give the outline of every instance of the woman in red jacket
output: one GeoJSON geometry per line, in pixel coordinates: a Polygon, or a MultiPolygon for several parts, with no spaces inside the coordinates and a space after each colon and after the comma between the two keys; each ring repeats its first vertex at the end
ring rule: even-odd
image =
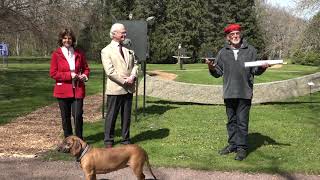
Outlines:
{"type": "Polygon", "coordinates": [[[50,77],[55,80],[55,85],[54,89],[53,96],[57,98],[59,105],[61,113],[62,121],[62,125],[64,133],[64,137],[67,137],[73,134],[71,120],[71,112],[74,119],[75,135],[82,139],[83,139],[83,100],[85,96],[85,83],[88,79],[90,71],[84,53],[74,48],[76,40],[74,33],[70,29],[66,29],[59,33],[58,39],[58,43],[60,47],[55,50],[52,54],[50,68],[50,77]]]}

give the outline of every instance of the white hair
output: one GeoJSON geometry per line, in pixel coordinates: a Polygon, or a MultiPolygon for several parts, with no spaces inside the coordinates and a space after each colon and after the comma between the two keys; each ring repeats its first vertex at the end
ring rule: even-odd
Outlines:
{"type": "Polygon", "coordinates": [[[110,33],[110,38],[112,39],[115,32],[116,31],[122,28],[123,27],[124,29],[124,25],[120,23],[115,23],[111,26],[110,33]]]}

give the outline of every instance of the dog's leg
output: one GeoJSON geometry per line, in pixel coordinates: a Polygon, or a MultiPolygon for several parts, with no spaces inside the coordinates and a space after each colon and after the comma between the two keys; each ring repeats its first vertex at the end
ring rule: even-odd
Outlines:
{"type": "Polygon", "coordinates": [[[138,180],[145,180],[145,176],[143,172],[143,163],[141,164],[142,163],[139,163],[135,164],[132,168],[133,172],[136,176],[138,180]]]}
{"type": "Polygon", "coordinates": [[[85,173],[86,180],[96,180],[96,175],[94,171],[92,169],[91,171],[87,171],[83,172],[85,173]]]}

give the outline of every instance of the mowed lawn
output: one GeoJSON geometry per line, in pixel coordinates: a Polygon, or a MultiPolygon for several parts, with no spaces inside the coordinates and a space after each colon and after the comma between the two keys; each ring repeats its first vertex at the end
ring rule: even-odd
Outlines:
{"type": "MultiPolygon", "coordinates": [[[[188,83],[203,84],[211,85],[216,84],[222,84],[222,78],[215,78],[209,75],[208,68],[206,64],[187,64],[183,65],[183,70],[181,70],[178,64],[163,65],[161,64],[147,64],[147,71],[160,70],[165,72],[177,74],[178,75],[176,81],[184,82],[188,83]]],[[[285,80],[302,76],[320,71],[319,67],[288,64],[289,65],[284,65],[280,68],[270,68],[263,74],[259,76],[255,76],[255,83],[260,83],[276,81],[285,80]]]]}
{"type": "MultiPolygon", "coordinates": [[[[26,64],[9,64],[9,68],[0,68],[0,125],[9,122],[18,116],[25,114],[34,110],[42,106],[44,106],[57,101],[52,95],[53,93],[54,80],[49,77],[49,61],[47,64],[43,64],[39,63],[34,64],[30,63],[26,64]]],[[[90,80],[87,84],[87,95],[94,94],[100,92],[102,93],[102,71],[99,65],[93,65],[90,80]]]]}
{"type": "MultiPolygon", "coordinates": [[[[281,102],[258,105],[253,105],[250,117],[249,139],[250,145],[248,158],[242,162],[233,161],[234,155],[222,156],[218,155],[218,150],[226,145],[227,135],[225,127],[226,123],[225,109],[224,106],[209,105],[203,105],[188,103],[171,102],[148,97],[145,115],[139,114],[138,120],[132,123],[131,134],[133,142],[139,144],[147,150],[152,164],[157,166],[174,167],[182,167],[200,169],[229,171],[238,170],[248,172],[258,172],[279,173],[292,172],[320,174],[320,129],[320,93],[314,93],[311,98],[309,96],[291,99],[285,102],[281,102]]],[[[97,147],[103,147],[103,131],[104,121],[93,123],[85,124],[85,135],[87,141],[97,147]]],[[[116,144],[121,140],[119,122],[116,132],[116,144]]]]}
{"type": "MultiPolygon", "coordinates": [[[[144,116],[141,111],[143,97],[139,97],[139,109],[138,120],[132,122],[131,131],[132,141],[144,147],[148,153],[152,166],[183,167],[198,169],[229,171],[284,173],[290,172],[320,174],[320,92],[307,96],[295,98],[280,102],[253,105],[250,116],[249,138],[250,144],[249,155],[247,159],[241,162],[233,160],[235,154],[224,156],[217,155],[218,150],[226,145],[227,135],[225,127],[226,119],[224,106],[195,104],[191,103],[174,102],[148,97],[144,116]]],[[[19,115],[23,114],[42,106],[56,101],[52,96],[52,86],[53,82],[48,76],[48,64],[13,65],[7,69],[1,69],[0,76],[1,83],[0,88],[0,122],[5,123],[19,115]]],[[[178,78],[186,79],[193,76],[192,82],[205,82],[210,79],[213,85],[215,78],[210,77],[205,64],[196,64],[194,65],[185,65],[185,70],[180,71],[178,65],[147,65],[148,70],[158,69],[179,74],[178,78]],[[197,80],[202,78],[206,80],[197,80]]],[[[284,77],[296,77],[297,70],[302,75],[316,72],[318,68],[293,65],[288,65],[279,69],[271,69],[261,77],[261,82],[280,80],[284,77]],[[275,74],[284,73],[281,77],[275,74]]],[[[84,130],[85,139],[94,146],[103,147],[103,120],[95,123],[85,123],[84,130]]],[[[102,85],[102,70],[100,64],[92,64],[92,76],[87,85],[89,94],[101,93],[102,85]]],[[[62,155],[55,152],[49,152],[46,159],[67,159],[68,156],[62,155]]],[[[120,130],[118,122],[116,133],[117,146],[120,140],[120,130]]]]}

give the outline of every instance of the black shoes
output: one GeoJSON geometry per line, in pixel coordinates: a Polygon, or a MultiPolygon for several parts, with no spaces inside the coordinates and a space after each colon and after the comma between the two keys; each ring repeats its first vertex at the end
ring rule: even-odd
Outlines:
{"type": "Polygon", "coordinates": [[[237,153],[235,157],[235,160],[241,161],[247,157],[247,151],[245,149],[239,148],[241,149],[237,149],[237,153]]]}
{"type": "Polygon", "coordinates": [[[225,147],[221,150],[219,152],[220,155],[226,155],[230,153],[236,152],[235,160],[241,161],[245,159],[247,156],[247,151],[245,149],[239,148],[238,149],[230,145],[229,145],[225,147]]]}
{"type": "Polygon", "coordinates": [[[226,155],[233,152],[236,152],[236,148],[230,145],[229,145],[225,147],[221,150],[219,152],[220,155],[226,155]]]}

